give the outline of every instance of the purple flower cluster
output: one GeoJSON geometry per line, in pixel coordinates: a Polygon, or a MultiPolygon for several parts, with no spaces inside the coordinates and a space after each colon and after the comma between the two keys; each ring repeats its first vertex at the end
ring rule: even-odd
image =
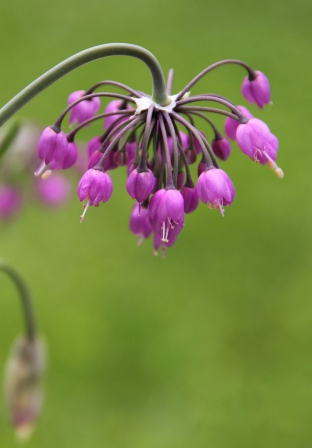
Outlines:
{"type": "Polygon", "coordinates": [[[249,72],[242,85],[242,92],[247,101],[255,103],[261,108],[270,102],[270,89],[268,80],[263,73],[256,71],[241,61],[227,60],[213,65],[204,70],[189,83],[179,94],[171,96],[173,70],[169,73],[168,86],[169,104],[165,106],[155,103],[150,96],[119,83],[111,81],[101,81],[86,91],[73,92],[68,98],[68,106],[53,125],[45,129],[38,143],[38,155],[42,162],[36,173],[40,176],[45,170],[66,169],[76,164],[78,152],[74,140],[78,131],[97,120],[103,120],[104,132],[90,140],[87,146],[88,168],[80,180],[77,191],[80,201],[84,202],[84,210],[80,219],[82,223],[89,206],[96,206],[109,200],[113,191],[113,183],[107,172],[125,165],[127,174],[126,189],[130,197],[136,201],[130,217],[130,230],[138,237],[139,242],[153,234],[155,252],[160,248],[164,250],[174,244],[184,225],[184,215],[196,210],[200,201],[219,210],[224,217],[224,207],[230,206],[235,197],[235,188],[228,174],[219,167],[217,159],[227,160],[231,153],[231,146],[228,140],[219,130],[207,113],[225,115],[225,135],[237,143],[242,152],[260,164],[267,164],[279,177],[283,177],[283,171],[276,165],[278,140],[265,123],[255,117],[244,106],[237,106],[229,100],[217,94],[205,94],[190,96],[189,90],[200,78],[222,64],[235,63],[244,67],[249,72]],[[196,129],[195,120],[199,118],[205,120],[213,131],[211,143],[202,131],[196,129]],[[110,84],[124,89],[127,94],[94,92],[99,86],[110,84]],[[69,111],[71,124],[77,123],[76,127],[66,134],[61,129],[63,119],[69,111]],[[98,114],[101,97],[112,97],[104,112],[98,114]],[[197,163],[198,182],[193,182],[190,165],[197,163]],[[194,104],[202,101],[214,103],[215,108],[194,104]]]}

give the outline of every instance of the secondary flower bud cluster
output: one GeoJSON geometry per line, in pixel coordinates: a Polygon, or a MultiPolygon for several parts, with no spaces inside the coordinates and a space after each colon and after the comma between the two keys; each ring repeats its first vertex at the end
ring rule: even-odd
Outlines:
{"type": "Polygon", "coordinates": [[[102,81],[85,91],[80,90],[70,94],[67,107],[53,125],[44,130],[38,144],[38,155],[42,162],[35,174],[45,176],[46,170],[67,169],[77,162],[78,150],[74,141],[78,132],[93,122],[101,120],[103,130],[90,140],[87,147],[88,168],[79,182],[77,192],[84,209],[80,221],[84,220],[88,207],[107,202],[113,193],[113,182],[108,172],[123,166],[127,176],[125,188],[131,198],[136,201],[130,217],[130,229],[138,238],[139,242],[153,234],[155,251],[172,246],[183,228],[185,214],[195,212],[200,201],[212,208],[217,208],[224,217],[224,207],[231,205],[235,197],[235,188],[228,174],[219,167],[218,160],[226,161],[232,152],[228,138],[236,141],[241,151],[255,161],[274,169],[279,177],[283,176],[282,170],[276,165],[278,140],[265,123],[254,117],[249,110],[219,95],[205,94],[190,96],[189,89],[203,76],[214,68],[230,62],[239,64],[247,70],[248,76],[243,80],[242,92],[247,101],[255,103],[261,108],[270,102],[270,89],[268,80],[263,73],[254,70],[243,62],[230,60],[221,62],[207,68],[196,77],[177,95],[171,96],[173,70],[169,72],[168,93],[171,102],[166,106],[158,105],[148,96],[125,85],[112,81],[102,81]],[[218,113],[225,116],[225,136],[219,130],[209,115],[218,113]],[[125,94],[102,92],[96,93],[97,88],[109,84],[126,90],[125,94]],[[204,132],[196,127],[195,120],[199,118],[205,120],[212,132],[212,137],[207,138],[204,132]],[[70,123],[78,125],[66,134],[62,129],[63,120],[68,112],[70,123]],[[104,111],[99,113],[102,97],[111,99],[104,111]],[[191,165],[197,164],[198,179],[193,179],[191,165]],[[213,107],[200,105],[203,101],[212,103],[213,107]]]}
{"type": "Polygon", "coordinates": [[[6,366],[5,385],[5,394],[11,422],[15,429],[17,436],[21,439],[28,439],[32,432],[41,410],[43,397],[42,394],[42,386],[41,382],[45,366],[45,350],[43,342],[39,338],[31,339],[25,337],[16,341],[13,346],[6,366]]]}

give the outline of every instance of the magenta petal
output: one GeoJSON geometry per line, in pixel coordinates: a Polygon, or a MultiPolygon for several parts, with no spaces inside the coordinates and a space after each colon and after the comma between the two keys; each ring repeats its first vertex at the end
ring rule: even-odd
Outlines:
{"type": "Polygon", "coordinates": [[[113,184],[111,179],[107,173],[97,170],[89,169],[82,177],[78,185],[77,192],[80,201],[87,199],[89,199],[91,205],[97,205],[100,201],[105,202],[111,197],[113,190],[113,184]]]}
{"type": "Polygon", "coordinates": [[[246,100],[252,104],[254,103],[254,97],[252,91],[251,85],[251,81],[249,81],[248,77],[245,77],[242,84],[242,93],[246,100]]]}
{"type": "Polygon", "coordinates": [[[262,72],[258,71],[256,71],[257,76],[255,80],[251,82],[251,91],[253,95],[253,97],[258,107],[262,109],[264,105],[270,103],[270,86],[269,82],[267,78],[262,72]]]}
{"type": "Polygon", "coordinates": [[[47,156],[50,160],[46,163],[49,163],[53,155],[53,152],[57,136],[56,132],[50,127],[47,127],[42,133],[38,143],[38,155],[41,160],[45,160],[47,156]]]}
{"type": "Polygon", "coordinates": [[[230,144],[227,140],[227,139],[223,137],[223,138],[214,139],[212,142],[212,147],[214,154],[222,160],[226,161],[231,152],[231,148],[230,144]]]}
{"type": "MultiPolygon", "coordinates": [[[[68,145],[68,143],[66,135],[63,131],[60,131],[57,135],[56,142],[55,140],[54,154],[53,158],[56,162],[65,160],[64,159],[67,151],[68,145]]],[[[46,158],[46,163],[48,163],[47,159],[46,158]]]]}
{"type": "Polygon", "coordinates": [[[235,197],[235,190],[230,178],[223,170],[214,168],[204,172],[199,178],[196,186],[198,195],[202,202],[206,203],[209,202],[213,206],[218,205],[222,214],[222,206],[230,205],[235,197]]]}
{"type": "Polygon", "coordinates": [[[181,191],[181,194],[183,198],[184,202],[184,212],[187,213],[191,213],[196,210],[199,204],[199,199],[197,191],[195,187],[192,187],[192,188],[184,186],[181,191]]]}

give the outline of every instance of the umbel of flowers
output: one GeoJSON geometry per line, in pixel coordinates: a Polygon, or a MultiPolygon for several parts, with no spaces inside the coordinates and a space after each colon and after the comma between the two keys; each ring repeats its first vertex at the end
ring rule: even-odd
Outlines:
{"type": "Polygon", "coordinates": [[[85,208],[79,220],[84,221],[88,207],[109,201],[113,191],[113,185],[109,171],[118,167],[125,167],[127,174],[126,191],[136,201],[130,219],[130,230],[139,238],[139,242],[153,234],[155,251],[173,246],[184,225],[184,215],[195,211],[200,200],[211,208],[217,208],[224,217],[224,207],[231,205],[235,197],[235,188],[229,176],[218,166],[218,159],[226,160],[231,152],[230,143],[217,127],[212,118],[215,113],[225,116],[225,134],[229,139],[236,140],[240,150],[252,160],[268,166],[281,178],[283,173],[276,163],[278,147],[278,140],[265,123],[254,117],[245,107],[236,105],[230,100],[220,95],[210,93],[191,96],[190,90],[198,80],[211,71],[225,64],[237,64],[247,72],[242,84],[242,92],[247,101],[255,103],[261,108],[270,102],[270,92],[269,81],[262,72],[253,70],[248,64],[238,60],[224,60],[209,66],[188,83],[178,94],[172,95],[173,69],[169,73],[167,84],[157,59],[144,48],[128,44],[107,44],[86,50],[64,61],[28,86],[0,111],[0,124],[37,93],[74,68],[99,57],[115,55],[125,55],[139,58],[149,66],[153,82],[152,96],[115,81],[101,81],[87,89],[74,92],[69,95],[68,106],[51,126],[44,129],[38,144],[38,153],[41,163],[35,174],[46,177],[51,171],[70,168],[76,163],[78,154],[75,138],[80,130],[98,120],[103,120],[104,132],[92,138],[87,146],[88,168],[78,184],[77,193],[85,208]],[[215,137],[209,142],[204,133],[196,127],[194,119],[199,117],[211,126],[215,137]],[[77,126],[67,133],[63,132],[63,120],[68,113],[70,124],[77,126]],[[124,90],[125,94],[100,91],[107,84],[124,90]],[[99,113],[102,97],[112,99],[103,113],[99,113]],[[190,164],[198,164],[198,179],[192,179],[190,164]]]}

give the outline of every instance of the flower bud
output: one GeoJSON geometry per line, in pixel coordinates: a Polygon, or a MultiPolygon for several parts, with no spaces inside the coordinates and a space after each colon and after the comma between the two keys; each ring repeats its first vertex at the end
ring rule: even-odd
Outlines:
{"type": "Polygon", "coordinates": [[[184,212],[188,214],[196,210],[198,206],[199,202],[199,198],[195,187],[191,187],[185,186],[182,189],[181,193],[184,200],[184,212]]]}
{"type": "Polygon", "coordinates": [[[215,155],[222,160],[226,161],[231,152],[231,148],[230,144],[227,140],[227,139],[223,137],[221,138],[215,138],[212,142],[212,148],[215,155]]]}
{"type": "Polygon", "coordinates": [[[126,184],[126,188],[128,193],[132,198],[137,200],[140,203],[147,199],[154,188],[155,184],[155,178],[151,170],[147,168],[143,171],[138,171],[138,169],[134,169],[130,174],[127,180],[126,184]]]}
{"type": "Polygon", "coordinates": [[[6,366],[5,383],[5,389],[6,399],[11,421],[19,438],[26,439],[30,436],[34,428],[34,425],[41,411],[42,405],[42,391],[41,382],[43,373],[45,366],[45,351],[43,342],[39,339],[29,339],[23,338],[17,340],[13,346],[6,366]]]}
{"type": "Polygon", "coordinates": [[[250,81],[248,77],[245,78],[242,85],[242,92],[245,98],[251,103],[257,102],[258,107],[262,109],[264,105],[270,103],[270,85],[268,80],[266,76],[260,71],[256,71],[256,78],[250,81]]]}
{"type": "MultiPolygon", "coordinates": [[[[97,97],[93,97],[93,98],[82,101],[77,104],[71,109],[70,114],[69,122],[73,125],[76,123],[80,124],[87,120],[91,118],[96,114],[100,107],[100,99],[97,97]]],[[[73,92],[69,95],[68,100],[68,105],[70,105],[84,96],[86,92],[82,90],[73,92]]]]}

